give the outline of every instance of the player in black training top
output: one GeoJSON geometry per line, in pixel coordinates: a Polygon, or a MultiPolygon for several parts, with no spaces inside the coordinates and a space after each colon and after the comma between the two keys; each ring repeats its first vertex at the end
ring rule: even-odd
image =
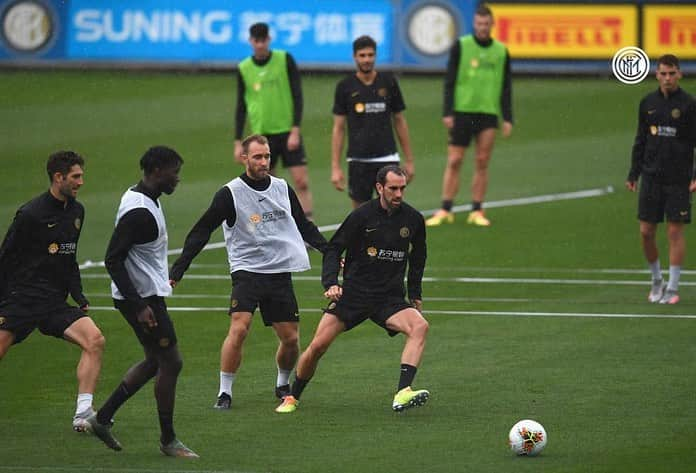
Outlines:
{"type": "Polygon", "coordinates": [[[404,168],[409,181],[413,178],[415,170],[411,148],[408,126],[404,113],[405,103],[396,78],[391,73],[379,72],[374,69],[377,44],[370,36],[362,36],[353,41],[353,56],[357,67],[357,71],[339,82],[336,88],[333,109],[334,119],[332,133],[332,166],[331,181],[338,191],[343,191],[345,187],[344,176],[340,161],[344,143],[346,123],[348,128],[348,147],[346,155],[349,175],[348,180],[349,195],[355,208],[372,198],[376,174],[380,168],[388,164],[399,164],[400,159],[394,138],[392,128],[396,131],[400,146],[405,156],[404,168]]]}
{"type": "Polygon", "coordinates": [[[424,404],[429,396],[428,390],[412,390],[411,385],[423,353],[429,323],[421,315],[422,304],[421,285],[426,257],[426,240],[424,219],[418,211],[402,201],[407,179],[405,171],[394,165],[387,165],[378,172],[376,186],[379,197],[354,210],[346,219],[329,242],[324,256],[322,283],[326,289],[325,296],[331,300],[320,321],[312,341],[300,357],[291,393],[275,411],[282,413],[293,412],[304,389],[316,370],[319,360],[339,334],[352,328],[369,319],[382,327],[392,336],[402,332],[406,337],[401,359],[401,372],[397,390],[392,403],[393,410],[397,411],[424,404]],[[341,255],[346,252],[343,285],[339,285],[338,277],[341,255]],[[408,265],[408,302],[404,299],[406,292],[403,281],[408,265]]]}
{"type": "Polygon", "coordinates": [[[11,345],[22,342],[36,327],[44,334],[64,339],[79,346],[82,352],[77,371],[78,385],[77,405],[72,427],[79,432],[86,430],[85,418],[93,412],[92,402],[101,366],[104,338],[92,319],[86,313],[90,304],[83,293],[79,268],[76,258],[77,246],[84,220],[84,207],[75,199],[83,182],[84,159],[73,151],[58,151],[48,158],[47,171],[50,182],[49,190],[19,208],[0,248],[0,360],[11,345]],[[80,308],[69,305],[65,300],[69,293],[80,308]]]}
{"type": "Polygon", "coordinates": [[[110,448],[119,451],[121,446],[111,433],[111,419],[122,405],[150,380],[154,378],[154,390],[161,432],[160,449],[163,454],[174,457],[197,458],[199,456],[177,439],[173,425],[176,385],[182,365],[175,329],[167,309],[165,297],[171,294],[167,263],[168,234],[163,210],[158,198],[163,194],[171,195],[178,184],[183,160],[176,151],[165,146],[155,146],[148,149],[140,159],[140,166],[143,171],[142,180],[135,186],[126,190],[121,199],[116,218],[116,225],[106,253],[105,265],[112,279],[111,290],[114,304],[131,327],[143,348],[144,358],[129,368],[119,385],[96,413],[87,419],[92,432],[110,448]]]}
{"type": "Polygon", "coordinates": [[[696,143],[696,100],[678,86],[682,75],[677,57],[669,54],[659,57],[656,75],[660,88],[643,98],[639,107],[638,126],[632,152],[631,166],[625,186],[634,193],[637,189],[637,181],[641,177],[638,211],[643,252],[652,272],[652,282],[648,300],[653,303],[674,304],[679,302],[678,288],[681,268],[686,252],[686,240],[684,234],[684,225],[691,222],[691,195],[696,189],[696,181],[694,173],[694,147],[696,143]],[[667,232],[669,243],[669,282],[665,284],[662,277],[656,240],[657,224],[664,221],[665,215],[667,220],[667,232]]]}

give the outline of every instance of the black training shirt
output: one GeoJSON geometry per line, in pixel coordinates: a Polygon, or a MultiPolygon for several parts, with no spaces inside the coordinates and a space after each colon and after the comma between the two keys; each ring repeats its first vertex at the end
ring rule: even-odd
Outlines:
{"type": "Polygon", "coordinates": [[[632,160],[628,180],[632,182],[636,182],[641,174],[654,176],[669,184],[686,184],[694,177],[693,168],[693,155],[696,144],[696,100],[680,88],[666,97],[659,89],[643,98],[639,106],[637,131],[632,151],[632,160]]]}
{"type": "Polygon", "coordinates": [[[340,258],[345,249],[345,266],[343,270],[343,288],[367,297],[380,296],[405,296],[404,277],[408,263],[408,296],[409,300],[422,299],[422,280],[426,258],[426,232],[423,216],[415,209],[404,202],[391,214],[381,207],[379,197],[366,203],[351,212],[330,240],[324,253],[322,275],[322,283],[325,288],[338,284],[338,276],[340,265],[340,258]]]}
{"type": "MultiPolygon", "coordinates": [[[[224,185],[215,195],[209,207],[187,235],[181,256],[173,264],[170,271],[170,279],[177,281],[181,279],[193,260],[208,242],[212,233],[225,221],[229,227],[233,226],[236,220],[236,213],[234,201],[232,194],[228,187],[224,185]]],[[[291,210],[291,214],[304,241],[322,253],[326,244],[326,240],[313,223],[307,219],[294,191],[288,184],[288,191],[291,210]]],[[[270,177],[257,181],[252,179],[244,172],[240,177],[247,185],[258,191],[266,190],[270,185],[271,181],[270,177]]]]}
{"type": "Polygon", "coordinates": [[[85,306],[89,303],[83,293],[79,268],[76,257],[77,247],[84,219],[84,207],[74,199],[69,199],[65,202],[58,200],[49,192],[45,192],[19,208],[0,248],[0,297],[28,305],[50,307],[58,303],[65,303],[68,292],[79,306],[85,306]]]}
{"type": "Polygon", "coordinates": [[[397,152],[392,125],[392,115],[401,112],[406,108],[402,94],[397,81],[393,74],[378,72],[373,82],[369,85],[364,84],[354,73],[339,82],[336,86],[333,109],[333,114],[346,116],[348,131],[348,146],[346,156],[350,158],[359,158],[366,159],[391,155],[397,152]]]}

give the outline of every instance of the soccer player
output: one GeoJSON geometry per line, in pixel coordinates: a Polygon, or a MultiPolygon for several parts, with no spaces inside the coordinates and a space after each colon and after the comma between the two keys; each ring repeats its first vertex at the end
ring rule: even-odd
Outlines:
{"type": "Polygon", "coordinates": [[[235,136],[235,158],[242,163],[242,148],[241,141],[247,116],[252,133],[265,135],[269,141],[271,150],[271,161],[270,170],[272,174],[280,156],[284,167],[290,172],[300,202],[307,218],[312,218],[313,204],[309,183],[306,155],[300,132],[303,110],[303,99],[300,74],[291,53],[277,49],[270,50],[269,26],[265,23],[256,23],[250,27],[250,44],[254,53],[239,64],[235,136]]]}
{"type": "Polygon", "coordinates": [[[483,203],[488,183],[488,167],[494,144],[499,115],[503,117],[502,132],[504,137],[510,136],[513,127],[511,89],[510,58],[505,45],[490,36],[493,20],[491,9],[481,4],[475,11],[473,25],[474,33],[460,38],[451,49],[445,78],[443,123],[448,131],[447,163],[444,171],[442,189],[442,207],[425,224],[431,226],[454,222],[453,202],[459,190],[460,170],[468,146],[474,137],[476,144],[474,170],[471,187],[472,209],[467,219],[467,223],[479,226],[489,226],[491,222],[484,214],[483,203]]]}
{"type": "Polygon", "coordinates": [[[96,414],[88,418],[90,430],[110,448],[119,451],[121,446],[111,433],[111,419],[119,408],[151,379],[155,378],[155,396],[161,431],[160,449],[163,454],[174,457],[197,458],[199,456],[177,439],[173,425],[176,384],[182,365],[175,330],[164,299],[171,294],[167,268],[167,228],[163,211],[159,198],[163,193],[169,195],[173,193],[178,183],[183,160],[175,150],[164,146],[156,146],[147,150],[139,161],[143,173],[142,180],[123,194],[117,213],[115,228],[106,253],[105,264],[112,279],[111,290],[115,305],[133,330],[144,350],[145,358],[131,367],[117,387],[96,414]]]}
{"type": "Polygon", "coordinates": [[[378,72],[375,68],[377,45],[374,39],[368,36],[361,36],[353,41],[353,56],[356,66],[356,72],[341,80],[336,86],[333,110],[334,115],[331,145],[331,180],[335,188],[340,191],[345,190],[345,177],[340,163],[344,142],[346,124],[348,128],[348,146],[346,156],[348,164],[348,193],[354,208],[372,199],[376,174],[380,168],[388,164],[399,164],[400,158],[393,135],[395,129],[402,150],[405,156],[404,168],[409,180],[413,178],[415,171],[413,156],[411,148],[408,125],[404,113],[405,103],[397,80],[392,73],[378,72]]]}
{"type": "Polygon", "coordinates": [[[351,329],[368,319],[385,329],[391,337],[402,332],[406,338],[401,358],[401,370],[397,390],[392,403],[392,410],[399,411],[424,404],[430,398],[427,390],[412,390],[411,386],[423,353],[429,324],[421,314],[422,305],[421,286],[426,257],[426,237],[423,217],[418,211],[403,201],[407,178],[406,172],[397,166],[388,164],[377,173],[376,189],[379,196],[355,210],[348,216],[329,242],[324,255],[322,277],[326,297],[331,301],[323,314],[312,340],[300,358],[291,392],[275,410],[280,413],[289,413],[296,410],[302,392],[314,374],[320,359],[340,333],[351,329]],[[346,251],[343,285],[339,285],[340,256],[346,251]],[[404,278],[408,264],[408,303],[405,299],[404,278]]]}
{"type": "Polygon", "coordinates": [[[92,406],[93,396],[100,370],[105,339],[88,314],[89,303],[83,292],[80,273],[76,258],[77,246],[84,220],[84,208],[76,199],[84,178],[84,159],[74,151],[59,151],[49,156],[46,167],[50,183],[50,189],[19,208],[0,248],[0,360],[13,344],[21,343],[37,327],[43,334],[61,338],[79,346],[82,352],[77,368],[78,390],[77,405],[73,421],[74,430],[81,432],[86,430],[86,419],[93,411],[92,406]],[[79,307],[69,305],[66,301],[68,293],[79,307]]]}
{"type": "Polygon", "coordinates": [[[637,191],[637,181],[641,179],[638,203],[638,218],[643,252],[652,274],[652,281],[648,299],[651,303],[675,304],[680,300],[678,290],[681,268],[686,254],[686,242],[683,225],[691,223],[691,195],[696,189],[696,177],[694,173],[694,148],[696,144],[696,100],[678,86],[682,75],[678,58],[668,53],[658,59],[656,76],[660,87],[642,99],[639,106],[637,130],[632,150],[631,166],[625,186],[632,192],[637,191]],[[662,277],[656,240],[657,225],[667,217],[667,235],[669,243],[669,281],[665,284],[662,277]]]}
{"type": "Polygon", "coordinates": [[[291,273],[304,271],[310,268],[305,242],[319,250],[325,249],[326,241],[314,224],[305,217],[297,196],[285,180],[269,175],[271,152],[268,141],[263,135],[251,135],[242,142],[242,156],[245,166],[245,172],[222,187],[215,195],[209,208],[194,226],[188,235],[181,255],[172,266],[170,275],[173,285],[180,281],[194,258],[209,240],[212,232],[222,224],[233,286],[229,311],[230,319],[229,330],[221,348],[220,367],[220,386],[215,408],[230,409],[232,400],[232,387],[242,359],[242,347],[250,329],[254,312],[258,306],[265,325],[272,326],[279,340],[276,359],[278,369],[275,393],[279,399],[289,392],[289,377],[299,355],[299,319],[298,306],[292,284],[291,273]]]}

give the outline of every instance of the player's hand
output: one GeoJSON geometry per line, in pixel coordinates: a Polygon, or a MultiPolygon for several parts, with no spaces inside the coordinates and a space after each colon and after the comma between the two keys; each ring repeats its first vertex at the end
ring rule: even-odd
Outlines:
{"type": "Polygon", "coordinates": [[[152,310],[148,304],[145,307],[136,313],[136,317],[138,322],[142,325],[143,329],[147,332],[151,329],[157,326],[157,321],[152,310]]]}
{"type": "MultiPolygon", "coordinates": [[[[625,186],[629,191],[633,192],[636,192],[637,186],[637,185],[636,181],[627,181],[625,182],[625,186]]],[[[692,183],[690,187],[694,185],[694,181],[692,181],[692,183]]]]}
{"type": "Polygon", "coordinates": [[[447,129],[452,129],[454,126],[454,117],[453,115],[449,115],[442,118],[442,121],[444,125],[447,129]]]}
{"type": "Polygon", "coordinates": [[[324,296],[328,299],[335,302],[339,300],[342,295],[342,287],[338,285],[334,285],[325,291],[324,296]]]}
{"type": "Polygon", "coordinates": [[[689,186],[689,191],[693,193],[694,192],[696,192],[696,179],[692,180],[689,186]]]}
{"type": "Polygon", "coordinates": [[[86,313],[89,311],[89,305],[88,303],[81,306],[80,307],[81,310],[86,313]]]}
{"type": "Polygon", "coordinates": [[[300,135],[298,127],[292,127],[292,128],[288,136],[287,142],[287,146],[288,150],[293,151],[297,150],[300,145],[300,135]]]}
{"type": "Polygon", "coordinates": [[[344,175],[342,169],[333,169],[331,175],[331,181],[335,188],[339,191],[344,191],[345,187],[344,175]]]}
{"type": "Polygon", "coordinates": [[[415,309],[420,313],[422,313],[422,300],[418,299],[412,299],[411,302],[415,309]]]}
{"type": "Polygon", "coordinates": [[[172,279],[169,279],[169,283],[170,287],[175,288],[178,282],[172,279]]]}
{"type": "Polygon", "coordinates": [[[415,165],[412,159],[411,161],[406,161],[403,166],[404,171],[406,172],[407,178],[407,183],[411,182],[415,176],[415,165]]]}
{"type": "Polygon", "coordinates": [[[242,152],[242,146],[240,141],[239,140],[235,140],[234,149],[234,156],[235,160],[239,163],[243,163],[242,156],[241,158],[242,152]]]}
{"type": "Polygon", "coordinates": [[[506,121],[504,121],[502,127],[502,134],[504,138],[506,138],[510,136],[512,132],[513,126],[512,122],[506,121]]]}

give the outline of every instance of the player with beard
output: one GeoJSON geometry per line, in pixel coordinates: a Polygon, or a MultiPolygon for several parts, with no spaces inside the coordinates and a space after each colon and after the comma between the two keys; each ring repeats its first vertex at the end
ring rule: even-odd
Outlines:
{"type": "Polygon", "coordinates": [[[401,149],[405,156],[404,168],[409,181],[413,178],[415,171],[408,126],[404,113],[405,103],[397,80],[392,73],[378,72],[375,67],[377,44],[370,36],[360,36],[353,43],[353,56],[357,71],[340,81],[336,86],[333,110],[334,115],[331,145],[331,180],[335,188],[340,191],[345,190],[345,177],[340,162],[345,140],[346,125],[348,129],[348,146],[346,154],[348,165],[348,193],[354,208],[371,199],[373,194],[375,177],[379,169],[388,164],[399,165],[400,159],[392,131],[396,131],[401,149]]]}
{"type": "Polygon", "coordinates": [[[331,239],[324,254],[322,277],[326,297],[331,301],[325,310],[311,342],[299,359],[291,392],[275,410],[280,413],[290,413],[296,410],[301,394],[314,374],[320,359],[339,335],[369,319],[386,330],[391,337],[403,332],[405,341],[401,357],[401,368],[397,391],[393,398],[392,409],[397,412],[425,404],[430,394],[426,389],[413,390],[411,386],[423,353],[429,324],[421,314],[422,304],[421,286],[426,258],[426,235],[423,215],[402,200],[407,181],[406,172],[393,164],[378,170],[375,187],[379,196],[351,212],[331,239]],[[341,256],[346,251],[342,286],[338,280],[341,256]],[[404,285],[404,277],[408,266],[407,291],[404,285]]]}

